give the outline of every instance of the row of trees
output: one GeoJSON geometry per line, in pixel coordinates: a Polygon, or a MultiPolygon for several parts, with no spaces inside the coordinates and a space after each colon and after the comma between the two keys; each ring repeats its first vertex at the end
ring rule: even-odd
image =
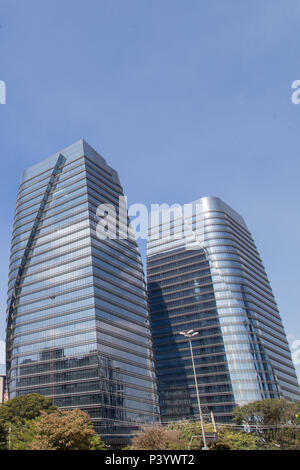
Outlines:
{"type": "Polygon", "coordinates": [[[52,404],[51,400],[35,393],[29,395],[17,397],[0,406],[0,449],[23,450],[105,450],[105,445],[94,431],[92,424],[88,415],[82,411],[78,409],[67,411],[62,411],[52,404]]]}
{"type": "MultiPolygon", "coordinates": [[[[201,437],[201,429],[200,422],[196,422],[190,423],[182,421],[175,424],[171,424],[165,427],[161,426],[153,426],[148,428],[134,438],[132,444],[126,449],[139,450],[187,450],[185,449],[199,450],[204,446],[201,437]]],[[[217,439],[207,444],[211,450],[253,450],[258,449],[258,440],[257,435],[240,432],[233,429],[229,428],[222,428],[218,433],[217,439]]],[[[205,433],[211,433],[210,427],[205,424],[205,433]]]]}
{"type": "MultiPolygon", "coordinates": [[[[106,447],[94,430],[88,415],[80,410],[60,411],[49,399],[37,394],[32,394],[12,399],[0,406],[0,448],[15,450],[104,450],[106,447]]],[[[211,450],[300,450],[300,434],[299,419],[300,404],[281,400],[267,400],[254,402],[244,406],[238,407],[234,410],[234,421],[233,425],[218,426],[217,438],[208,443],[211,450]]],[[[172,450],[199,449],[203,446],[201,438],[201,427],[199,422],[176,422],[163,427],[158,425],[147,428],[134,437],[132,445],[126,449],[138,450],[172,450]]],[[[212,435],[213,429],[211,424],[205,423],[205,432],[212,435]]]]}
{"type": "MultiPolygon", "coordinates": [[[[234,422],[230,425],[218,426],[217,438],[208,443],[210,450],[300,450],[300,403],[293,403],[283,399],[278,400],[270,399],[269,400],[257,401],[244,406],[236,407],[234,411],[234,422]]],[[[132,444],[128,449],[137,450],[168,450],[201,449],[203,445],[201,434],[200,422],[183,422],[171,423],[167,426],[153,426],[146,429],[134,438],[132,444]]],[[[212,425],[205,423],[205,431],[209,436],[213,433],[212,425]]]]}

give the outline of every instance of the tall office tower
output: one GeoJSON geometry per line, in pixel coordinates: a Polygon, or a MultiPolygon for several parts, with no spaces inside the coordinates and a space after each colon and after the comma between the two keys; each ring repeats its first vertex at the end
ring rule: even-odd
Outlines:
{"type": "Polygon", "coordinates": [[[5,400],[5,386],[6,376],[4,375],[0,375],[0,404],[4,402],[5,400]]]}
{"type": "Polygon", "coordinates": [[[106,442],[115,445],[127,443],[129,435],[140,425],[158,420],[157,392],[143,270],[141,259],[134,237],[129,234],[129,239],[101,239],[99,225],[105,214],[99,220],[97,209],[101,203],[111,204],[120,218],[116,228],[119,233],[126,229],[127,213],[118,209],[123,193],[116,171],[109,167],[103,158],[85,142],[81,140],[44,161],[27,169],[24,173],[19,189],[12,236],[8,293],[7,350],[7,375],[10,398],[34,392],[53,398],[53,403],[63,409],[80,408],[90,414],[96,430],[106,442]]]}
{"type": "Polygon", "coordinates": [[[198,387],[204,413],[213,411],[218,421],[230,421],[233,407],[255,400],[283,397],[292,400],[300,400],[299,388],[286,336],[268,279],[253,240],[242,217],[218,198],[205,197],[174,211],[164,210],[152,217],[147,253],[148,293],[161,405],[162,421],[199,417],[189,343],[185,337],[180,335],[181,331],[194,330],[199,332],[192,340],[198,387]]]}

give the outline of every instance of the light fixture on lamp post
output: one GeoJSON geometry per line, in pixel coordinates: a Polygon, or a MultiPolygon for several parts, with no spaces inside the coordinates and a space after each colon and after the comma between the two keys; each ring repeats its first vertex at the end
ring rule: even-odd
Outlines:
{"type": "Polygon", "coordinates": [[[203,418],[200,399],[195,366],[193,350],[192,345],[192,338],[199,334],[199,332],[191,329],[185,332],[183,331],[178,334],[185,336],[189,341],[192,361],[192,363],[194,376],[196,391],[198,404],[200,419],[202,435],[203,442],[204,446],[203,446],[202,450],[210,450],[207,446],[205,434],[203,418]]]}

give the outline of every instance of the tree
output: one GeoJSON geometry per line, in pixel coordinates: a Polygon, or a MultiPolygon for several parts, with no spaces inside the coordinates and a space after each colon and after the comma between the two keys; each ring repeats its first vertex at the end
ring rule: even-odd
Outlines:
{"type": "Polygon", "coordinates": [[[147,427],[136,436],[132,439],[132,444],[128,449],[135,450],[181,450],[185,448],[185,442],[180,440],[180,435],[179,431],[166,428],[162,426],[157,425],[147,427]]]}
{"type": "Polygon", "coordinates": [[[40,416],[40,412],[43,411],[47,413],[51,413],[52,411],[57,410],[57,407],[53,405],[51,399],[45,397],[41,395],[33,393],[33,394],[24,395],[16,397],[8,401],[0,406],[0,419],[7,423],[13,424],[13,423],[22,425],[28,420],[34,419],[40,416]]]}
{"type": "Polygon", "coordinates": [[[0,420],[0,449],[3,450],[3,449],[7,449],[8,437],[8,429],[6,423],[2,420],[0,420]]]}
{"type": "Polygon", "coordinates": [[[243,425],[251,424],[259,426],[266,425],[285,425],[283,424],[297,425],[297,420],[296,415],[298,411],[300,411],[300,402],[290,402],[284,399],[267,399],[265,400],[256,401],[243,406],[239,406],[234,409],[234,420],[236,424],[243,425]]]}
{"type": "Polygon", "coordinates": [[[35,420],[35,436],[33,441],[29,447],[33,450],[105,450],[105,445],[96,434],[91,423],[88,415],[84,412],[78,409],[67,411],[62,411],[58,410],[48,414],[44,411],[41,412],[40,418],[35,420]]]}
{"type": "MultiPolygon", "coordinates": [[[[188,449],[190,445],[190,449],[198,450],[202,448],[204,444],[202,438],[199,436],[202,436],[202,430],[200,421],[191,422],[185,421],[179,421],[172,423],[168,424],[167,428],[170,429],[176,430],[179,432],[180,438],[185,444],[184,449],[188,449]]],[[[213,424],[204,422],[204,427],[205,433],[212,435],[214,432],[213,424]]]]}
{"type": "Polygon", "coordinates": [[[259,437],[253,434],[237,431],[226,427],[221,429],[218,433],[218,438],[216,442],[209,445],[212,450],[254,450],[258,449],[259,445],[259,437]]]}
{"type": "Polygon", "coordinates": [[[27,420],[24,422],[15,422],[11,425],[10,430],[10,450],[28,450],[35,437],[35,420],[27,420]]]}
{"type": "Polygon", "coordinates": [[[265,431],[261,439],[261,448],[264,450],[300,450],[300,431],[297,427],[287,426],[283,427],[269,431],[265,431]]]}
{"type": "MultiPolygon", "coordinates": [[[[201,426],[200,422],[190,422],[182,421],[169,424],[165,427],[158,425],[146,428],[134,438],[130,449],[135,450],[188,450],[191,443],[191,449],[201,449],[203,446],[201,435],[201,426]]],[[[208,445],[211,450],[256,450],[259,446],[259,437],[253,434],[236,431],[230,428],[225,427],[218,431],[217,440],[208,442],[208,445]]],[[[204,423],[205,432],[211,435],[214,431],[211,423],[204,423]]]]}
{"type": "Polygon", "coordinates": [[[255,425],[255,430],[260,438],[260,448],[268,450],[280,450],[295,449],[300,450],[300,431],[297,426],[298,422],[297,416],[300,410],[300,402],[291,402],[284,399],[268,399],[250,403],[246,405],[235,408],[234,413],[234,421],[240,425],[255,425]],[[270,428],[265,427],[270,425],[270,428]]]}

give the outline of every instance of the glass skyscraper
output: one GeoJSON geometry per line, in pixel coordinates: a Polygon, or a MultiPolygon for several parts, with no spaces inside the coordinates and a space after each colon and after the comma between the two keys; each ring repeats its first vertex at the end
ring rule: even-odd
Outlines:
{"type": "Polygon", "coordinates": [[[199,417],[189,343],[179,332],[192,329],[200,333],[191,340],[195,357],[197,381],[204,412],[214,412],[216,419],[221,422],[230,421],[233,407],[257,400],[282,397],[292,400],[300,400],[299,388],[286,336],[275,300],[263,265],[251,235],[242,217],[221,200],[213,197],[205,197],[176,210],[162,210],[151,222],[147,251],[148,294],[159,387],[162,421],[199,417]]]}
{"type": "Polygon", "coordinates": [[[0,375],[0,404],[4,402],[5,394],[5,385],[6,379],[5,375],[0,375]]]}
{"type": "Polygon", "coordinates": [[[96,430],[106,442],[115,445],[126,444],[130,435],[142,425],[159,420],[156,378],[154,366],[143,269],[140,254],[133,235],[123,239],[102,239],[98,235],[98,205],[105,203],[115,207],[119,218],[117,229],[120,235],[127,224],[127,211],[119,211],[119,199],[124,194],[116,171],[109,167],[103,158],[85,142],[81,140],[51,157],[29,168],[24,172],[19,189],[12,236],[8,292],[7,336],[7,380],[10,398],[30,393],[38,393],[52,398],[54,404],[63,409],[80,408],[89,414],[96,430]]]}

